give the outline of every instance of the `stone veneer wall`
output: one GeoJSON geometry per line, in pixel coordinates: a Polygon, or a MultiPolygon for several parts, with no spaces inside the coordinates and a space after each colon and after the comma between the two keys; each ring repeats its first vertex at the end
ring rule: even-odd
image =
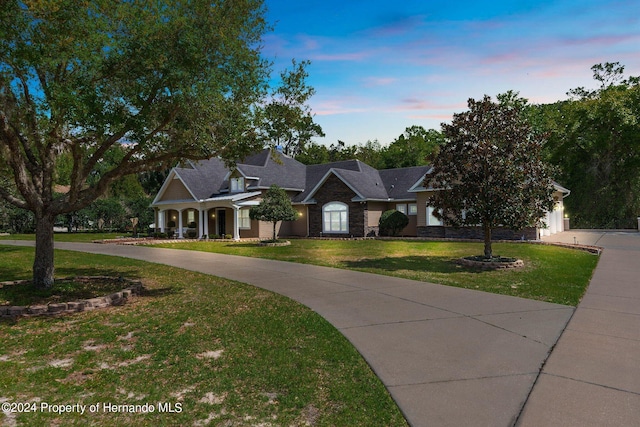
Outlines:
{"type": "Polygon", "coordinates": [[[350,200],[357,195],[335,175],[330,175],[320,189],[313,196],[317,204],[309,205],[309,236],[314,237],[365,237],[371,227],[366,226],[368,212],[366,203],[354,202],[350,200]],[[338,233],[334,234],[323,233],[322,207],[326,204],[335,201],[341,202],[348,205],[349,213],[349,230],[347,234],[338,233]]]}
{"type": "MultiPolygon", "coordinates": [[[[475,239],[484,240],[484,233],[481,227],[464,227],[460,228],[448,227],[419,226],[418,229],[418,237],[468,239],[475,239]]],[[[528,240],[538,240],[537,231],[535,227],[530,227],[523,230],[515,230],[504,228],[494,228],[492,231],[492,239],[497,240],[528,240]]]]}

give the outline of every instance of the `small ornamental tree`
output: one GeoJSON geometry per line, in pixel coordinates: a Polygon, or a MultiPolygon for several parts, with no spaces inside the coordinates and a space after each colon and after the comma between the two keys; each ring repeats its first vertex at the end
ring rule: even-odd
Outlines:
{"type": "Polygon", "coordinates": [[[380,218],[379,223],[380,234],[382,235],[395,236],[403,229],[407,226],[409,222],[409,218],[403,213],[397,210],[391,209],[393,210],[388,210],[383,213],[380,218]]]}
{"type": "Polygon", "coordinates": [[[503,226],[517,230],[536,225],[547,211],[553,209],[551,168],[541,160],[542,137],[534,132],[524,116],[527,100],[517,97],[517,93],[509,92],[498,96],[498,102],[493,102],[488,95],[479,101],[470,98],[468,102],[469,111],[455,114],[451,124],[441,124],[446,140],[433,164],[433,172],[425,179],[425,186],[439,190],[429,200],[429,204],[435,208],[434,215],[444,220],[452,226],[482,226],[484,234],[484,258],[492,258],[492,228],[503,226]]]}
{"type": "Polygon", "coordinates": [[[274,184],[267,191],[263,199],[259,205],[251,208],[249,212],[250,219],[271,222],[273,225],[273,242],[277,241],[276,225],[280,221],[294,221],[297,217],[297,212],[292,206],[291,202],[284,189],[274,184]]]}

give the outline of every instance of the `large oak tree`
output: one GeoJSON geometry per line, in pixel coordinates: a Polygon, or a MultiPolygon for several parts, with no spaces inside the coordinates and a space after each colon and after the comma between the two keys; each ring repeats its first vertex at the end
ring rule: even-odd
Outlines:
{"type": "Polygon", "coordinates": [[[481,100],[468,99],[468,111],[455,114],[450,124],[443,123],[442,127],[446,142],[440,147],[440,151],[433,164],[433,171],[427,178],[425,184],[437,190],[428,202],[437,209],[437,215],[444,219],[446,224],[454,226],[481,226],[484,233],[484,258],[492,258],[492,228],[503,226],[515,229],[536,225],[545,212],[553,207],[551,169],[542,159],[542,136],[534,132],[525,115],[526,100],[518,97],[516,93],[509,92],[498,96],[498,102],[494,102],[488,95],[481,100]]]}
{"type": "Polygon", "coordinates": [[[88,205],[107,189],[110,183],[126,175],[168,166],[178,159],[199,159],[219,155],[226,159],[238,158],[256,148],[259,142],[252,129],[253,107],[263,96],[269,68],[260,55],[261,39],[267,28],[262,0],[129,1],[95,0],[91,2],[30,0],[5,0],[0,8],[0,180],[0,197],[15,206],[33,212],[36,219],[36,250],[33,274],[36,286],[51,286],[54,278],[53,247],[53,222],[56,215],[76,211],[88,205]],[[57,160],[65,156],[72,159],[69,193],[54,196],[57,160]],[[100,170],[102,159],[112,150],[126,149],[120,161],[107,170],[100,170]],[[92,180],[99,169],[98,179],[92,180]]]}

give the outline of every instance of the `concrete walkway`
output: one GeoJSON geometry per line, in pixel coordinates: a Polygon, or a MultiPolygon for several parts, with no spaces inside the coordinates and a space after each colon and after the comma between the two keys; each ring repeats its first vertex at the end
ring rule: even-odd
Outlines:
{"type": "MultiPolygon", "coordinates": [[[[56,243],[56,248],[128,257],[171,265],[244,282],[285,295],[310,307],[338,328],[359,350],[385,385],[412,426],[510,426],[515,424],[531,426],[562,425],[635,425],[640,417],[640,330],[640,300],[632,281],[640,277],[640,240],[623,236],[610,242],[611,256],[604,255],[588,293],[548,362],[548,355],[575,311],[571,307],[402,279],[293,263],[196,252],[144,247],[67,243],[56,243]],[[620,258],[616,251],[635,257],[635,263],[620,258]],[[620,287],[616,292],[608,290],[612,284],[620,287]]],[[[573,240],[574,234],[566,234],[560,237],[573,240]]],[[[34,243],[18,241],[14,244],[30,245],[34,243]]],[[[604,243],[579,241],[583,244],[604,243]]]]}
{"type": "Polygon", "coordinates": [[[556,241],[600,246],[605,248],[586,293],[544,367],[517,425],[522,426],[640,426],[640,232],[567,231],[544,239],[556,241]]]}

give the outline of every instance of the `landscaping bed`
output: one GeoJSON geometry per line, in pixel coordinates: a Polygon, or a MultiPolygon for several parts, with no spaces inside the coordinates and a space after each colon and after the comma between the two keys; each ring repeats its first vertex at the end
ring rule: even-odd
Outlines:
{"type": "Polygon", "coordinates": [[[57,279],[51,288],[43,289],[33,288],[31,280],[24,280],[0,282],[0,318],[9,318],[58,315],[67,314],[107,307],[113,305],[122,305],[133,295],[138,294],[143,290],[142,282],[119,277],[95,276],[80,276],[57,279]]]}

